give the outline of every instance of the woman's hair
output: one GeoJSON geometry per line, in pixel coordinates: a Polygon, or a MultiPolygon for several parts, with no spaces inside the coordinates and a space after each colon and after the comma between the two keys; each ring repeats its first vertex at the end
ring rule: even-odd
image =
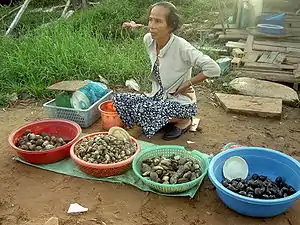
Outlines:
{"type": "Polygon", "coordinates": [[[162,2],[158,2],[150,6],[148,14],[150,15],[152,9],[157,6],[161,6],[168,10],[166,17],[166,21],[169,27],[170,26],[172,28],[172,32],[176,31],[180,26],[180,15],[179,17],[178,11],[174,4],[171,3],[166,1],[160,1],[162,2]]]}

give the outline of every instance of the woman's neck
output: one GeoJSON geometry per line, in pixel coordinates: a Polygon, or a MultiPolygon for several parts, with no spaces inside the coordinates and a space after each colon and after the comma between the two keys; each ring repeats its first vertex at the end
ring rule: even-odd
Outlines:
{"type": "Polygon", "coordinates": [[[169,40],[171,35],[169,35],[159,40],[156,40],[156,47],[158,53],[166,44],[167,44],[169,40]]]}

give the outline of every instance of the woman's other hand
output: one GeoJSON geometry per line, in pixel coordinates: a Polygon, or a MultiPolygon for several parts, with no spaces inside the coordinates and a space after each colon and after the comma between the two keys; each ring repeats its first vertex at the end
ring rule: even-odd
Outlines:
{"type": "Polygon", "coordinates": [[[182,95],[188,96],[189,93],[193,93],[194,91],[191,85],[190,81],[185,81],[187,82],[182,83],[174,94],[175,95],[181,94],[182,95]]]}
{"type": "Polygon", "coordinates": [[[123,24],[123,28],[135,28],[141,27],[145,26],[142,24],[138,24],[133,21],[129,22],[124,22],[123,24]]]}

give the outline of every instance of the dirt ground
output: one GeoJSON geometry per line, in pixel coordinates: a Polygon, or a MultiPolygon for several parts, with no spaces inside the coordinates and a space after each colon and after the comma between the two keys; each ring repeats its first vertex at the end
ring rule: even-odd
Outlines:
{"type": "MultiPolygon", "coordinates": [[[[49,217],[56,216],[60,219],[60,225],[72,225],[76,224],[87,225],[169,225],[194,225],[198,224],[221,225],[236,225],[241,224],[254,225],[299,225],[300,205],[300,200],[285,214],[269,219],[255,219],[242,216],[227,208],[218,198],[215,191],[207,178],[194,199],[183,198],[165,197],[149,193],[145,193],[131,186],[86,180],[57,174],[21,164],[10,159],[15,153],[10,149],[7,139],[10,132],[21,125],[30,121],[44,117],[43,110],[40,106],[31,106],[23,107],[20,106],[0,112],[0,152],[0,225],[29,224],[43,224],[49,217]],[[89,208],[89,212],[79,215],[70,215],[66,213],[70,203],[76,202],[89,208]]],[[[298,159],[300,155],[300,109],[286,108],[283,118],[279,120],[248,117],[240,115],[228,114],[221,108],[213,105],[207,92],[201,89],[198,94],[199,106],[199,116],[202,121],[202,132],[190,133],[171,143],[187,146],[187,140],[197,142],[194,146],[200,151],[207,153],[218,153],[223,145],[232,140],[244,145],[263,146],[280,150],[298,159]]],[[[158,144],[170,144],[160,140],[160,134],[150,140],[144,139],[158,144]]],[[[98,122],[84,132],[98,131],[100,127],[98,122]]]]}

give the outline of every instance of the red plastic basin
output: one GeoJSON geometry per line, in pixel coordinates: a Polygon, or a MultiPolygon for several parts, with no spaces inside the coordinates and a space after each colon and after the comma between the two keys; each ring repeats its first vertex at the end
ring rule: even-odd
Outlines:
{"type": "Polygon", "coordinates": [[[24,125],[13,131],[9,136],[8,140],[10,145],[17,153],[19,157],[28,162],[36,164],[47,164],[56,162],[70,156],[70,148],[74,142],[76,142],[81,134],[82,131],[80,126],[76,123],[72,121],[61,119],[42,119],[44,120],[35,121],[24,125]],[[27,130],[31,130],[33,133],[38,134],[42,132],[46,132],[50,135],[54,136],[58,136],[68,140],[70,140],[67,144],[60,147],[49,150],[41,151],[30,151],[21,149],[15,146],[18,140],[23,134],[27,130]]]}

